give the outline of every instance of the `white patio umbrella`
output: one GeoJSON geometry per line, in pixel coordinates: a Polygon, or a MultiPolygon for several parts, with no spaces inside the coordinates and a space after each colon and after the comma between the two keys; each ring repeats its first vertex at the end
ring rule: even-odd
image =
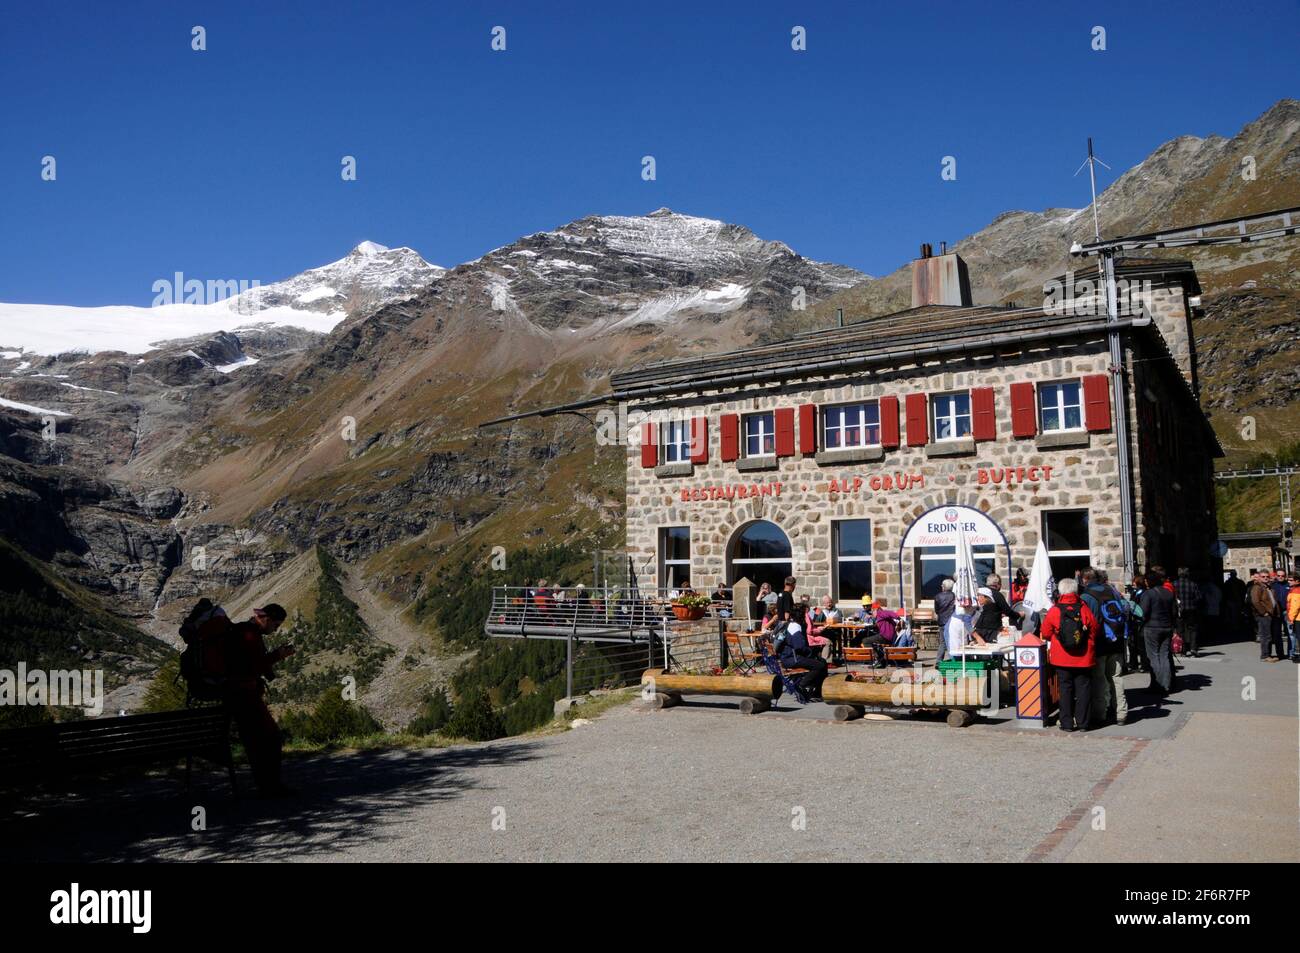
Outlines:
{"type": "MultiPolygon", "coordinates": [[[[974,557],[969,538],[966,533],[964,523],[959,520],[957,524],[957,536],[955,548],[954,583],[953,591],[958,605],[971,606],[976,605],[979,583],[976,577],[974,557]]],[[[965,651],[961,655],[963,678],[965,677],[965,651]]]]}
{"type": "Polygon", "coordinates": [[[959,521],[957,527],[957,537],[955,549],[954,583],[953,592],[959,604],[970,606],[976,603],[977,590],[980,584],[976,578],[975,565],[972,548],[963,523],[959,521]]]}
{"type": "Polygon", "coordinates": [[[1030,618],[1036,613],[1046,612],[1052,605],[1051,597],[1055,587],[1051,572],[1050,562],[1044,542],[1040,539],[1037,546],[1023,603],[1026,618],[1030,618]]]}

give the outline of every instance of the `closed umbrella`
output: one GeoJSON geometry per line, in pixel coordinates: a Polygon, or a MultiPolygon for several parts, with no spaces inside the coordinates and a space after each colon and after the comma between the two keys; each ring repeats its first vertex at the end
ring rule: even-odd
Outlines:
{"type": "Polygon", "coordinates": [[[1038,543],[1023,602],[1025,619],[1030,619],[1036,615],[1046,612],[1050,607],[1052,594],[1055,590],[1048,554],[1044,542],[1040,539],[1038,543]]]}
{"type": "Polygon", "coordinates": [[[957,537],[955,549],[954,592],[957,603],[968,606],[975,605],[979,584],[976,578],[973,551],[963,523],[959,521],[957,525],[957,537]]]}

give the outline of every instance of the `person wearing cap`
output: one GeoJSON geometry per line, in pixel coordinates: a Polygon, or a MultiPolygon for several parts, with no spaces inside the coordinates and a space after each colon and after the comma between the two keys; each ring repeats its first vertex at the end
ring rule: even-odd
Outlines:
{"type": "Polygon", "coordinates": [[[977,645],[984,645],[997,640],[1002,628],[1002,613],[992,590],[987,587],[980,587],[977,591],[977,607],[971,633],[977,645]]]}
{"type": "Polygon", "coordinates": [[[884,666],[884,647],[893,644],[897,633],[897,623],[901,616],[883,607],[879,601],[867,594],[862,597],[862,607],[855,616],[857,620],[868,624],[850,641],[854,647],[871,646],[876,660],[874,666],[878,668],[884,666]]]}
{"type": "Polygon", "coordinates": [[[282,740],[279,729],[265,701],[264,679],[274,678],[273,666],[296,653],[290,644],[268,651],[264,637],[275,632],[288,615],[281,605],[272,603],[253,610],[252,618],[231,627],[226,660],[228,681],[225,697],[226,706],[243,742],[259,793],[267,798],[295,794],[281,779],[282,740]]]}

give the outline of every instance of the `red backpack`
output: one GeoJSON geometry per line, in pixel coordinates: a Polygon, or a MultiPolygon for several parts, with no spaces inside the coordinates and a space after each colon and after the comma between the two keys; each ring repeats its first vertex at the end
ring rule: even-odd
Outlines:
{"type": "Polygon", "coordinates": [[[227,680],[227,663],[233,624],[221,607],[204,597],[194,607],[181,624],[179,633],[186,646],[181,655],[180,674],[186,680],[189,700],[221,700],[227,680]]]}

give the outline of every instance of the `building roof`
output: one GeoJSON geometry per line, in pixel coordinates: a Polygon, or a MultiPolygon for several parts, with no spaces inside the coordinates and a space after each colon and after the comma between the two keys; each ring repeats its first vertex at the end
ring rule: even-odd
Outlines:
{"type": "Polygon", "coordinates": [[[696,358],[665,360],[611,375],[613,390],[650,386],[690,389],[695,384],[730,374],[763,372],[775,379],[783,375],[804,376],[834,371],[836,362],[843,365],[898,364],[952,350],[983,350],[1000,343],[1011,344],[1040,332],[1054,338],[1104,331],[1107,321],[1104,315],[1049,314],[1042,307],[1026,308],[933,305],[909,309],[844,325],[801,334],[791,339],[696,358]]]}
{"type": "MultiPolygon", "coordinates": [[[[1127,256],[1116,258],[1115,269],[1117,278],[1135,279],[1177,276],[1183,283],[1188,285],[1188,294],[1197,295],[1202,291],[1194,264],[1190,260],[1127,256]]],[[[1076,283],[1098,273],[1094,262],[1087,262],[1083,267],[1057,276],[1052,280],[1063,285],[1069,276],[1076,283]]]]}
{"type": "Polygon", "coordinates": [[[1273,530],[1262,530],[1232,533],[1219,533],[1219,540],[1230,546],[1235,543],[1240,546],[1259,545],[1280,546],[1282,537],[1280,530],[1273,530]]]}

